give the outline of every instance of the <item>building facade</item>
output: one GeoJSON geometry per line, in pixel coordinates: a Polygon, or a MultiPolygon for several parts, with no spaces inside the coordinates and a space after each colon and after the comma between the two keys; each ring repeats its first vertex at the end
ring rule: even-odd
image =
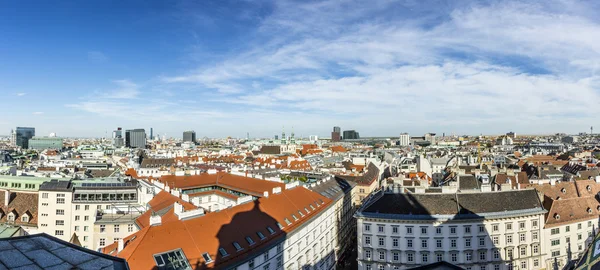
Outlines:
{"type": "Polygon", "coordinates": [[[135,129],[131,130],[126,130],[125,135],[125,146],[131,148],[145,148],[146,142],[146,137],[145,130],[143,129],[135,129]]]}
{"type": "Polygon", "coordinates": [[[63,148],[63,140],[62,138],[54,137],[34,137],[29,140],[28,145],[28,149],[38,150],[42,150],[49,149],[59,150],[63,148]]]}
{"type": "Polygon", "coordinates": [[[331,135],[331,141],[333,142],[337,142],[341,141],[341,128],[336,126],[337,127],[334,127],[332,132],[331,135]]]}
{"type": "Polygon", "coordinates": [[[195,131],[186,131],[184,132],[183,133],[183,141],[186,142],[196,142],[196,135],[195,131]]]}
{"type": "Polygon", "coordinates": [[[358,269],[407,269],[436,262],[446,261],[467,269],[544,269],[546,248],[543,244],[543,225],[545,212],[536,190],[460,194],[462,193],[412,194],[381,190],[373,195],[357,213],[358,269]]]}
{"type": "Polygon", "coordinates": [[[399,135],[398,145],[403,146],[408,146],[410,143],[410,137],[408,133],[403,133],[399,135]]]}
{"type": "Polygon", "coordinates": [[[15,143],[15,145],[22,148],[23,149],[28,149],[29,147],[29,140],[35,136],[35,128],[31,127],[17,127],[15,131],[14,139],[15,143]]]}
{"type": "Polygon", "coordinates": [[[356,139],[360,139],[359,133],[354,130],[347,130],[343,132],[343,140],[349,140],[356,139]]]}

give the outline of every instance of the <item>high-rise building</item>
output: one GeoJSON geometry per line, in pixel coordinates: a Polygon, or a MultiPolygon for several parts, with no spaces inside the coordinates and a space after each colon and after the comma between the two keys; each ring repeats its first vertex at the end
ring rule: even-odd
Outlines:
{"type": "Polygon", "coordinates": [[[343,140],[358,139],[360,138],[359,133],[354,130],[347,130],[343,132],[343,140]]]}
{"type": "Polygon", "coordinates": [[[28,149],[29,145],[29,140],[33,137],[35,136],[35,128],[31,127],[17,127],[15,133],[15,145],[22,148],[23,149],[28,149]]]}
{"type": "Polygon", "coordinates": [[[153,140],[153,128],[150,128],[150,138],[148,139],[153,140]]]}
{"type": "Polygon", "coordinates": [[[431,145],[435,145],[436,143],[436,134],[434,133],[427,133],[424,135],[425,141],[427,141],[431,143],[431,145]]]}
{"type": "Polygon", "coordinates": [[[131,148],[145,148],[146,142],[146,134],[144,129],[134,129],[132,130],[126,130],[125,135],[125,146],[131,148]]]}
{"type": "Polygon", "coordinates": [[[408,133],[401,133],[399,137],[398,144],[400,146],[408,146],[410,143],[410,137],[408,133]]]}
{"type": "Polygon", "coordinates": [[[186,142],[196,142],[196,135],[195,131],[186,131],[184,132],[183,133],[183,141],[186,142]]]}
{"type": "Polygon", "coordinates": [[[119,147],[123,147],[125,143],[124,144],[124,139],[122,135],[122,128],[120,127],[118,127],[116,131],[115,129],[113,132],[113,146],[119,148],[119,147]]]}
{"type": "Polygon", "coordinates": [[[340,141],[341,139],[341,128],[336,126],[333,128],[333,132],[331,134],[331,141],[336,142],[340,141]]]}

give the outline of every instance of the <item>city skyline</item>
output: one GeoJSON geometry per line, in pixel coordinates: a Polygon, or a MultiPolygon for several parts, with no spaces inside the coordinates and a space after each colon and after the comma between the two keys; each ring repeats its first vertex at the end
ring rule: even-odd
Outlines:
{"type": "Polygon", "coordinates": [[[594,12],[600,4],[591,2],[553,1],[530,3],[523,1],[479,2],[427,1],[420,3],[392,1],[374,3],[345,1],[268,1],[254,2],[220,1],[152,3],[133,1],[116,3],[86,2],[38,3],[35,10],[23,2],[6,3],[0,14],[0,56],[5,64],[0,67],[0,89],[8,116],[0,120],[0,134],[6,134],[17,126],[34,126],[41,135],[53,132],[66,137],[103,137],[117,126],[154,128],[156,134],[166,133],[173,137],[189,129],[197,130],[199,137],[244,137],[247,132],[253,137],[269,137],[280,133],[280,126],[294,127],[298,134],[328,136],[332,125],[361,132],[361,136],[386,136],[403,132],[414,134],[439,131],[458,134],[501,134],[510,130],[523,134],[577,133],[589,130],[600,110],[594,103],[599,99],[597,67],[600,21],[594,12]]]}

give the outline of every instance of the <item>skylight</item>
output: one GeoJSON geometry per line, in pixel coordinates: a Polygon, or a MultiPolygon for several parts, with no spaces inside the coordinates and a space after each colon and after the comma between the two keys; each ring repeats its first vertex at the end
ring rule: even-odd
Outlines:
{"type": "Polygon", "coordinates": [[[155,254],[154,257],[157,267],[164,269],[184,270],[191,269],[188,261],[186,257],[181,249],[175,250],[163,253],[155,254]]]}
{"type": "Polygon", "coordinates": [[[238,252],[242,250],[243,250],[243,249],[238,242],[233,242],[233,246],[237,249],[235,250],[238,251],[238,252]]]}
{"type": "Polygon", "coordinates": [[[260,240],[264,240],[266,238],[262,232],[257,232],[258,237],[259,235],[260,240]]]}
{"type": "Polygon", "coordinates": [[[250,237],[248,236],[245,238],[247,242],[251,245],[253,245],[255,243],[253,239],[250,237]]]}

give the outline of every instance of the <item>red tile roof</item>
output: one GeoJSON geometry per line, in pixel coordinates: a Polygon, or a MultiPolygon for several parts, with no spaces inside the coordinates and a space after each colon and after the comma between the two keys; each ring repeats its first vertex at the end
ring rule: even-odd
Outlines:
{"type": "Polygon", "coordinates": [[[285,184],[271,181],[267,181],[258,179],[235,175],[223,172],[218,172],[214,174],[205,173],[198,175],[182,176],[166,175],[161,177],[158,181],[169,186],[171,188],[176,188],[184,190],[199,187],[217,185],[244,193],[250,194],[258,196],[262,196],[265,190],[271,192],[274,187],[279,187],[283,188],[285,184]]]}

